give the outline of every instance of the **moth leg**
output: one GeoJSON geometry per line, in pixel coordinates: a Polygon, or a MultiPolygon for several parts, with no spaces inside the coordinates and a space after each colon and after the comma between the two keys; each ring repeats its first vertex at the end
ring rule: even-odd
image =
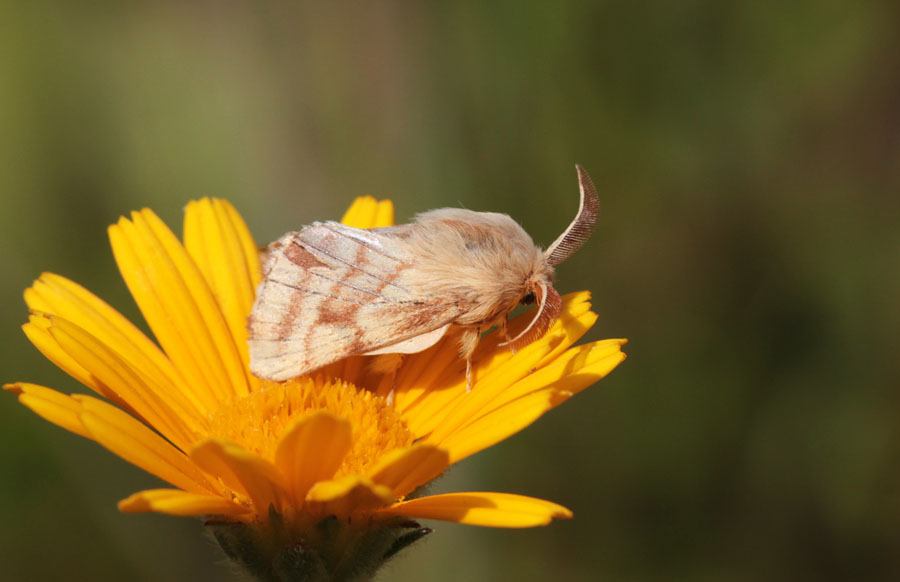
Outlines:
{"type": "MultiPolygon", "coordinates": [[[[509,317],[507,316],[501,319],[498,325],[500,335],[503,339],[502,343],[506,344],[510,343],[511,340],[509,332],[509,317]]],[[[516,349],[510,347],[510,351],[514,354],[516,353],[516,349]]]]}
{"type": "Polygon", "coordinates": [[[473,381],[472,357],[474,353],[481,335],[481,331],[480,327],[468,327],[463,330],[460,339],[460,356],[466,359],[466,376],[467,392],[471,392],[473,381]]]}
{"type": "Polygon", "coordinates": [[[508,325],[509,325],[509,321],[508,317],[503,317],[498,324],[498,331],[504,342],[508,342],[510,339],[508,325]]]}
{"type": "Polygon", "coordinates": [[[372,358],[368,370],[370,374],[380,374],[381,378],[375,391],[376,395],[384,397],[388,405],[393,405],[397,378],[397,373],[402,363],[403,358],[403,354],[389,354],[378,355],[372,358]]]}

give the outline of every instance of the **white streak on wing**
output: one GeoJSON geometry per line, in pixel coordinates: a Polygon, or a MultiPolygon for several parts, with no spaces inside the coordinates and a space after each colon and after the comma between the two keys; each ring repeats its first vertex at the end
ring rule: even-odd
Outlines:
{"type": "MultiPolygon", "coordinates": [[[[333,232],[364,243],[368,246],[377,248],[379,250],[384,250],[380,239],[366,230],[349,227],[340,223],[331,222],[317,223],[333,232]]],[[[385,255],[391,258],[396,258],[389,255],[385,255]]]]}
{"type": "MultiPolygon", "coordinates": [[[[344,297],[339,296],[332,293],[327,293],[276,279],[270,277],[267,281],[288,287],[298,291],[320,295],[338,300],[363,305],[363,302],[344,297]]],[[[389,300],[394,303],[398,302],[390,298],[356,286],[323,275],[319,273],[314,273],[310,272],[310,274],[362,293],[385,299],[375,303],[385,303],[389,300]]]]}
{"type": "MultiPolygon", "coordinates": [[[[312,254],[319,254],[318,258],[321,260],[326,258],[331,261],[336,261],[340,263],[361,275],[369,277],[393,287],[395,287],[408,294],[409,290],[389,280],[383,276],[374,272],[374,268],[365,269],[344,258],[333,253],[309,240],[303,239],[299,239],[300,242],[292,241],[292,244],[297,244],[307,251],[316,251],[312,254]]],[[[385,257],[393,260],[397,262],[398,266],[404,264],[401,260],[386,254],[380,253],[385,257]]],[[[316,269],[314,268],[309,271],[312,274],[316,274],[316,269]]],[[[370,249],[372,247],[365,247],[370,249]]]]}
{"type": "Polygon", "coordinates": [[[359,229],[335,222],[330,221],[328,222],[320,222],[314,223],[314,226],[326,229],[334,233],[355,241],[373,250],[379,251],[383,255],[398,262],[402,262],[402,260],[387,253],[380,239],[380,237],[365,229],[359,229]]]}

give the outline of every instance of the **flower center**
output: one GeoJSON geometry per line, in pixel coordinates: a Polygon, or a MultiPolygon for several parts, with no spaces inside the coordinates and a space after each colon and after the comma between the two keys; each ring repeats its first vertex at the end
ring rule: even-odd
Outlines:
{"type": "Polygon", "coordinates": [[[276,447],[284,434],[296,420],[316,411],[325,410],[349,421],[352,426],[352,448],[345,457],[336,477],[348,474],[365,474],[366,469],[388,452],[398,448],[411,446],[414,438],[393,407],[386,405],[384,400],[347,382],[326,380],[319,378],[301,377],[282,383],[264,381],[260,385],[260,389],[223,405],[210,418],[210,436],[228,440],[270,461],[274,460],[276,447]]]}

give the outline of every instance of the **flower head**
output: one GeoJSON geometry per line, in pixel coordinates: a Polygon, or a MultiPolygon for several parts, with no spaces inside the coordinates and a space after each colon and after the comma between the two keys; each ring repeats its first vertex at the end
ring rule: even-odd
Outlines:
{"type": "MultiPolygon", "coordinates": [[[[172,486],[138,492],[118,503],[122,511],[212,516],[209,522],[233,532],[218,537],[229,554],[247,555],[240,547],[250,531],[281,532],[264,538],[323,545],[331,524],[354,524],[360,541],[366,532],[411,526],[408,518],[425,518],[496,527],[526,527],[546,524],[554,517],[571,517],[571,511],[555,503],[513,494],[474,492],[415,497],[410,494],[453,464],[521,430],[549,410],[603,377],[624,359],[619,339],[571,347],[596,320],[585,291],[564,296],[562,316],[544,337],[514,354],[500,347],[493,333],[482,340],[473,359],[474,386],[466,390],[466,369],[453,336],[422,352],[404,357],[399,367],[371,365],[372,357],[355,356],[325,367],[310,376],[279,383],[260,380],[249,373],[246,324],[260,275],[258,250],[239,214],[226,201],[205,199],[187,205],[182,242],[147,208],[109,227],[113,252],[122,275],[157,342],[153,341],[106,303],[69,279],[45,272],[24,294],[32,315],[23,327],[29,339],[47,358],[101,397],[63,393],[35,384],[17,383],[6,386],[24,405],[51,422],[94,441],[172,486]]],[[[363,229],[393,223],[392,203],[361,197],[349,208],[343,222],[363,229]]],[[[394,534],[382,542],[391,553],[405,538],[394,534]]],[[[513,320],[512,334],[525,323],[513,320]]]]}

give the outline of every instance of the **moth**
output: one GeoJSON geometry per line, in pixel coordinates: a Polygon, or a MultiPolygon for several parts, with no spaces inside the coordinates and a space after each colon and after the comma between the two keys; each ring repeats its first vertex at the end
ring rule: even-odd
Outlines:
{"type": "Polygon", "coordinates": [[[580,196],[580,207],[574,221],[545,251],[538,247],[520,225],[505,214],[450,208],[433,210],[417,215],[410,224],[361,230],[335,222],[316,222],[281,237],[266,249],[262,277],[249,321],[250,370],[259,378],[280,381],[303,375],[343,358],[354,355],[404,354],[420,352],[437,343],[452,327],[459,327],[460,355],[467,361],[467,379],[471,388],[471,359],[482,333],[497,324],[506,341],[501,344],[515,351],[542,337],[561,313],[562,300],[553,286],[554,269],[587,242],[598,217],[599,199],[589,175],[577,165],[580,196]],[[520,304],[538,304],[531,322],[515,337],[508,338],[507,325],[509,314],[520,304]]]}

